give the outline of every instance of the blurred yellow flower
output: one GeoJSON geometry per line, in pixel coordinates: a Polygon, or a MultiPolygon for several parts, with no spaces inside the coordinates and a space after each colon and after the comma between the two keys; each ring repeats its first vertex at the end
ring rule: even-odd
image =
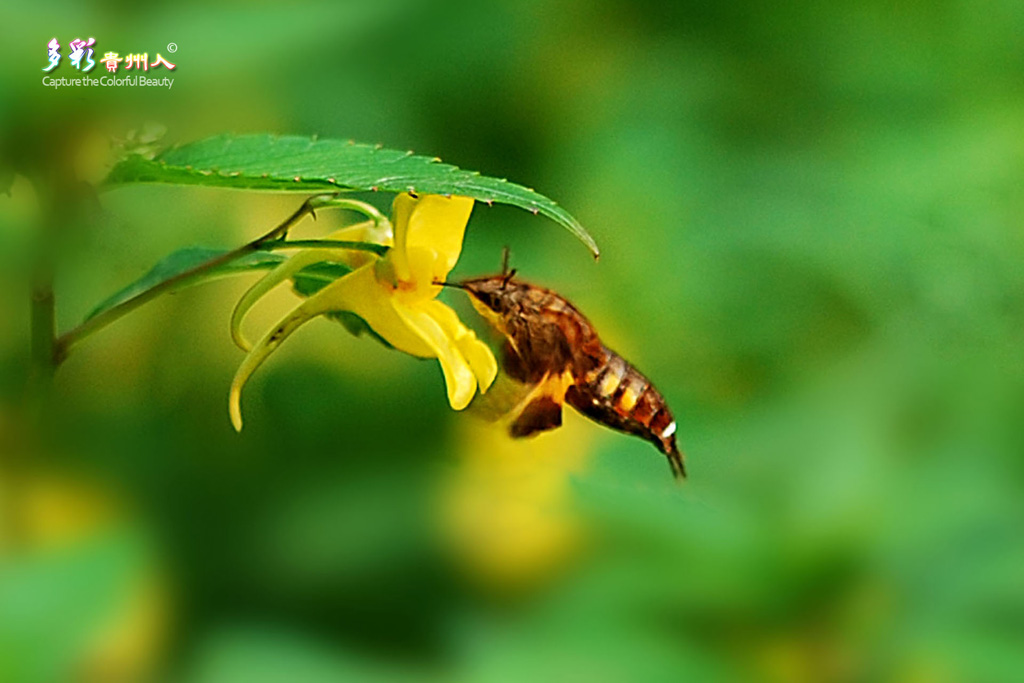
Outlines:
{"type": "Polygon", "coordinates": [[[229,404],[232,422],[237,430],[241,429],[240,393],[248,378],[281,343],[302,324],[318,316],[335,311],[350,311],[364,320],[372,330],[397,349],[420,358],[438,358],[446,382],[449,402],[456,411],[467,406],[478,389],[484,393],[497,375],[497,363],[489,348],[462,324],[454,311],[436,299],[442,288],[434,282],[443,281],[459,259],[464,233],[475,200],[469,197],[401,194],[395,198],[392,209],[394,231],[383,217],[335,232],[328,239],[373,242],[391,247],[384,256],[348,249],[311,248],[300,251],[258,282],[240,300],[232,317],[232,334],[237,344],[249,352],[235,375],[230,391],[229,404]],[[249,308],[268,291],[307,266],[324,261],[341,262],[355,269],[307,298],[250,349],[241,332],[241,324],[249,308]]]}
{"type": "MultiPolygon", "coordinates": [[[[460,420],[457,426],[457,467],[453,467],[438,496],[438,520],[443,538],[457,565],[476,586],[499,593],[517,593],[543,586],[571,564],[586,545],[586,526],[573,501],[571,479],[585,470],[586,459],[592,449],[592,433],[583,419],[567,412],[564,426],[534,439],[515,439],[508,436],[509,418],[492,422],[484,420],[460,420]]],[[[511,382],[502,375],[491,393],[500,394],[511,382]]]]}

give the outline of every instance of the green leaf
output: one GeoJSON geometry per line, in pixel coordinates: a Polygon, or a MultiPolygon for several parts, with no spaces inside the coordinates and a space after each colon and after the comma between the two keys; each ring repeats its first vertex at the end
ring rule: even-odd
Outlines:
{"type": "Polygon", "coordinates": [[[138,155],[129,156],[114,167],[105,182],[109,185],[145,182],[214,186],[235,188],[316,192],[327,190],[376,190],[396,192],[413,191],[426,194],[453,194],[467,196],[488,203],[497,202],[513,205],[551,218],[584,242],[596,257],[599,249],[593,239],[575,218],[549,198],[521,185],[441,163],[439,159],[348,141],[262,134],[258,135],[222,135],[167,149],[151,160],[138,155]]]}
{"type": "MultiPolygon", "coordinates": [[[[97,305],[87,316],[88,320],[121,303],[170,279],[188,271],[210,260],[227,252],[227,250],[202,247],[187,247],[174,252],[160,261],[144,275],[97,305]]],[[[255,270],[272,268],[286,259],[284,255],[262,251],[256,251],[245,255],[206,274],[202,281],[233,274],[255,270]]],[[[185,287],[198,282],[186,282],[181,286],[185,287]]]]}

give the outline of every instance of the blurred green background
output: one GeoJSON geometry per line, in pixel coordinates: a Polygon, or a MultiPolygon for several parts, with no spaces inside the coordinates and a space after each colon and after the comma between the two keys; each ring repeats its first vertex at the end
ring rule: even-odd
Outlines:
{"type": "MultiPolygon", "coordinates": [[[[647,444],[570,416],[562,431],[512,445],[472,415],[449,411],[437,363],[415,361],[319,320],[287,342],[246,388],[246,431],[236,436],[227,420],[227,388],[241,356],[227,335],[230,307],[253,278],[218,281],[160,299],[89,339],[63,365],[41,422],[32,427],[27,403],[29,278],[39,200],[21,174],[0,204],[0,449],[4,462],[4,559],[0,567],[0,680],[11,681],[113,680],[251,681],[422,680],[499,681],[1014,681],[1024,679],[1024,65],[1024,5],[1013,0],[821,3],[616,1],[441,4],[380,0],[372,3],[62,3],[49,15],[29,4],[1,9],[0,116],[5,171],[45,168],[75,153],[94,172],[103,159],[103,141],[156,121],[176,143],[224,132],[315,134],[404,148],[535,187],[575,214],[603,247],[599,263],[554,223],[508,207],[476,207],[456,277],[495,272],[506,243],[523,278],[561,291],[587,313],[607,341],[652,378],[675,410],[692,477],[684,487],[673,487],[665,460],[647,444]],[[44,88],[45,42],[95,36],[98,51],[161,53],[176,64],[173,88],[44,88]]],[[[180,246],[234,246],[266,231],[298,206],[299,196],[141,185],[104,193],[42,246],[56,254],[58,326],[68,330],[96,303],[180,246]]],[[[254,315],[254,328],[269,324],[295,301],[285,292],[254,315]]],[[[445,293],[471,325],[480,322],[455,294],[445,293]]],[[[327,232],[323,221],[302,228],[311,236],[327,232]]]]}

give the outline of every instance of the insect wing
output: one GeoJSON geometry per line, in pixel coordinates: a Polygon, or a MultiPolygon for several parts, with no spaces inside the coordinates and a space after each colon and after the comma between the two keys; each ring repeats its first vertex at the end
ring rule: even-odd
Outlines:
{"type": "Polygon", "coordinates": [[[507,423],[510,435],[518,439],[560,427],[562,423],[562,412],[567,388],[573,383],[569,372],[558,375],[545,375],[540,382],[531,384],[518,381],[503,374],[499,375],[487,394],[476,399],[471,409],[474,414],[487,420],[507,423]]]}

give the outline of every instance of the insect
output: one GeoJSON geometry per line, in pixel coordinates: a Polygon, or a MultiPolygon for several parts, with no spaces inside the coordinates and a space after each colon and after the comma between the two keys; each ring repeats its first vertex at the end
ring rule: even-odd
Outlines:
{"type": "Polygon", "coordinates": [[[506,251],[501,274],[452,283],[438,283],[460,288],[467,292],[475,308],[504,338],[502,366],[509,378],[538,387],[526,397],[521,411],[509,429],[513,437],[523,437],[556,428],[562,424],[562,407],[565,402],[594,421],[650,441],[666,456],[675,476],[680,479],[685,478],[684,458],[676,443],[676,423],[664,399],[649,380],[621,356],[603,344],[591,323],[566,299],[553,291],[514,279],[516,270],[508,271],[506,251]]]}

